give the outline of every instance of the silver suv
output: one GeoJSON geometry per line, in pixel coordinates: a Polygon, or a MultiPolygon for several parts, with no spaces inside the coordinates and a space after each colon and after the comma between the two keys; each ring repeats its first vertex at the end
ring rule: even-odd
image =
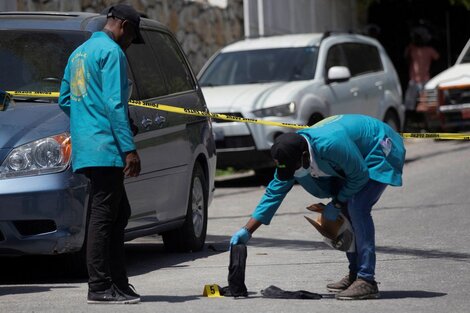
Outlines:
{"type": "MultiPolygon", "coordinates": [[[[327,33],[323,34],[302,34],[278,36],[243,40],[227,46],[214,55],[206,64],[198,76],[210,112],[227,114],[242,117],[268,120],[306,125],[311,125],[330,115],[353,113],[370,115],[388,123],[396,130],[400,130],[403,124],[404,108],[402,104],[402,92],[396,72],[383,47],[374,39],[360,35],[341,33],[327,33]]],[[[275,137],[294,129],[235,122],[215,121],[214,128],[218,158],[217,167],[251,168],[258,170],[273,166],[269,151],[275,137]]]]}

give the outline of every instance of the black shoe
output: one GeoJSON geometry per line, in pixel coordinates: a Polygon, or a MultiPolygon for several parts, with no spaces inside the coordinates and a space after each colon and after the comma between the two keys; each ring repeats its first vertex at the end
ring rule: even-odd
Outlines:
{"type": "Polygon", "coordinates": [[[136,292],[135,288],[132,284],[128,284],[127,286],[120,288],[122,287],[118,287],[121,292],[125,294],[136,298],[140,298],[140,295],[137,293],[136,292]]]}
{"type": "Polygon", "coordinates": [[[140,302],[140,297],[135,297],[126,294],[119,290],[116,286],[112,285],[110,288],[103,291],[88,291],[88,303],[91,304],[132,304],[140,302]]]}

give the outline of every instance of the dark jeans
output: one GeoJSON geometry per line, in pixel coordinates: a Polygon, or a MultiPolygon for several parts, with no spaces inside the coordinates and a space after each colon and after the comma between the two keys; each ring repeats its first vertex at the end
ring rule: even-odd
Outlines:
{"type": "Polygon", "coordinates": [[[348,206],[347,208],[350,221],[354,230],[355,237],[356,251],[346,253],[349,263],[349,269],[351,273],[357,273],[358,277],[368,280],[373,281],[375,277],[376,256],[375,247],[375,228],[371,213],[372,208],[379,200],[387,185],[370,179],[367,184],[356,194],[352,198],[348,200],[348,206]]]}
{"type": "Polygon", "coordinates": [[[130,207],[124,186],[124,179],[123,168],[113,167],[95,167],[88,168],[84,171],[91,183],[90,198],[92,202],[90,210],[87,236],[87,266],[89,277],[89,290],[94,291],[98,291],[108,289],[113,283],[121,288],[128,286],[128,279],[125,267],[124,244],[124,230],[127,224],[130,213],[130,207]]]}

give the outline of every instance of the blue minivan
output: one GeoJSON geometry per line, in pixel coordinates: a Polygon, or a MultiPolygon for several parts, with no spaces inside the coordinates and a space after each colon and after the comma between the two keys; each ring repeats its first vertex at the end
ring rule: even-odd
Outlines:
{"type": "MultiPolygon", "coordinates": [[[[72,254],[83,251],[87,218],[89,182],[84,176],[73,173],[70,159],[69,120],[60,109],[55,98],[47,99],[24,94],[13,98],[9,106],[0,111],[0,255],[47,254],[72,254]]],[[[132,212],[126,231],[126,240],[153,234],[161,234],[166,248],[175,251],[196,251],[203,247],[206,235],[208,207],[213,197],[216,155],[211,122],[207,117],[190,116],[130,105],[130,116],[138,128],[135,140],[142,163],[141,175],[136,178],[128,178],[125,182],[132,212]]],[[[0,89],[8,91],[58,92],[66,63],[72,51],[91,36],[92,32],[102,30],[106,20],[105,16],[91,13],[35,12],[1,12],[0,17],[0,89]]],[[[179,44],[168,28],[155,21],[143,17],[140,30],[146,43],[133,45],[126,51],[129,78],[133,83],[131,98],[201,111],[208,111],[197,81],[179,44]]],[[[94,139],[90,137],[90,144],[94,144],[94,139]]]]}

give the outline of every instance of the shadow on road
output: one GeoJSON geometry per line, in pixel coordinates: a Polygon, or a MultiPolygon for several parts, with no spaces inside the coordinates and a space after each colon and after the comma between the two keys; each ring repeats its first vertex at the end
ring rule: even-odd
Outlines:
{"type": "Polygon", "coordinates": [[[380,293],[381,295],[381,299],[394,299],[415,298],[430,298],[446,296],[447,295],[446,293],[434,292],[422,291],[418,290],[402,291],[382,291],[381,289],[380,293]]]}
{"type": "Polygon", "coordinates": [[[17,294],[15,295],[33,293],[47,292],[53,290],[51,289],[68,288],[75,288],[77,287],[69,286],[17,286],[0,286],[0,296],[10,294],[17,294]]]}
{"type": "MultiPolygon", "coordinates": [[[[407,157],[405,160],[405,164],[407,164],[421,160],[430,158],[441,155],[454,153],[457,152],[470,149],[470,144],[469,146],[468,141],[462,141],[464,140],[460,141],[456,141],[455,140],[454,145],[456,147],[448,149],[439,151],[431,152],[413,157],[407,157]]],[[[448,142],[444,140],[443,140],[442,142],[448,142]]]]}
{"type": "Polygon", "coordinates": [[[198,300],[202,297],[200,295],[188,296],[172,296],[156,295],[152,295],[150,296],[141,296],[141,301],[144,302],[159,302],[178,303],[196,300],[198,300]]]}
{"type": "Polygon", "coordinates": [[[461,252],[449,251],[440,250],[436,249],[417,249],[402,247],[390,247],[379,246],[375,249],[379,253],[401,255],[413,256],[425,258],[450,259],[457,261],[463,261],[470,262],[470,254],[461,252]]]}
{"type": "Polygon", "coordinates": [[[225,245],[217,243],[211,243],[212,241],[209,236],[208,236],[206,245],[202,251],[185,253],[169,253],[164,248],[163,243],[149,243],[131,242],[126,244],[126,257],[128,272],[129,276],[145,274],[163,268],[174,268],[189,267],[189,265],[182,264],[196,260],[203,259],[222,253],[226,252],[225,245]]]}
{"type": "MultiPolygon", "coordinates": [[[[13,285],[30,284],[83,283],[87,281],[86,275],[79,275],[71,271],[61,256],[22,256],[20,257],[4,257],[0,258],[1,265],[0,270],[0,284],[9,284],[13,285]]],[[[203,251],[190,253],[167,253],[162,242],[145,242],[131,241],[126,244],[126,256],[127,268],[129,276],[144,274],[162,268],[183,267],[188,265],[180,265],[184,263],[201,258],[205,258],[227,251],[223,249],[214,248],[213,244],[210,250],[207,244],[203,251]]],[[[33,287],[18,287],[18,293],[27,292],[28,288],[35,288],[33,287]]],[[[11,289],[7,292],[11,293],[11,289]]]]}

